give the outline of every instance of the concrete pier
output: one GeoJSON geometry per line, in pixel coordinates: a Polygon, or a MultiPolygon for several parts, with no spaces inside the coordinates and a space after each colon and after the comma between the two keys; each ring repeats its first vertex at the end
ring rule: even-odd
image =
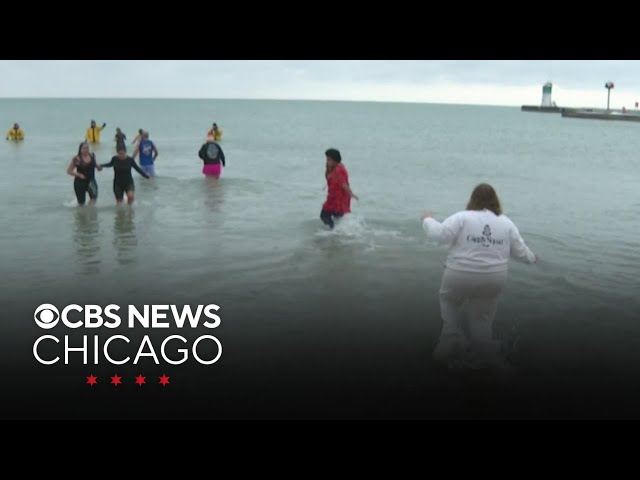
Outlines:
{"type": "Polygon", "coordinates": [[[555,106],[542,106],[526,105],[522,105],[521,108],[522,111],[530,112],[551,113],[561,113],[563,108],[555,106]]]}
{"type": "Polygon", "coordinates": [[[603,120],[628,121],[640,122],[640,111],[636,110],[627,110],[623,112],[622,110],[611,110],[591,108],[562,108],[562,117],[571,118],[603,120]]]}

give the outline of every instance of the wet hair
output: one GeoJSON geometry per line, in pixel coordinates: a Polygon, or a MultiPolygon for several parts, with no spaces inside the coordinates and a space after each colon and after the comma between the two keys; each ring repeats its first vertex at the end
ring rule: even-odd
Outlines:
{"type": "Polygon", "coordinates": [[[330,149],[326,150],[325,155],[338,163],[341,163],[341,155],[339,151],[337,149],[333,148],[328,148],[330,149]]]}
{"type": "Polygon", "coordinates": [[[491,211],[498,216],[502,214],[502,208],[498,197],[493,187],[486,183],[481,183],[474,188],[466,208],[468,210],[480,211],[486,209],[491,211]]]}
{"type": "Polygon", "coordinates": [[[78,156],[82,155],[81,154],[81,151],[83,146],[86,145],[88,146],[88,142],[84,141],[80,143],[78,150],[78,156]]]}

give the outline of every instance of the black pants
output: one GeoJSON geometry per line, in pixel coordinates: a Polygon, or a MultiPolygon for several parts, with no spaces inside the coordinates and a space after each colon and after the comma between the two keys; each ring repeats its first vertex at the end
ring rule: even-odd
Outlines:
{"type": "Polygon", "coordinates": [[[322,221],[332,229],[334,228],[334,222],[332,217],[338,218],[343,217],[344,213],[333,212],[327,211],[323,209],[320,214],[320,217],[322,221]]]}
{"type": "Polygon", "coordinates": [[[74,188],[78,203],[83,206],[86,202],[86,195],[88,194],[91,200],[97,199],[98,193],[98,188],[95,179],[84,180],[77,178],[74,181],[74,188]]]}

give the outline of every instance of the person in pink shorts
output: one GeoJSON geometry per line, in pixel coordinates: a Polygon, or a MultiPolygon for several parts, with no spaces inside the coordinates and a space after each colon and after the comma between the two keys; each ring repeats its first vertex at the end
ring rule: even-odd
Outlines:
{"type": "Polygon", "coordinates": [[[205,176],[209,177],[220,178],[222,171],[222,167],[226,166],[224,154],[219,144],[215,142],[212,136],[208,136],[207,141],[201,148],[198,155],[202,159],[204,163],[202,172],[205,176]]]}

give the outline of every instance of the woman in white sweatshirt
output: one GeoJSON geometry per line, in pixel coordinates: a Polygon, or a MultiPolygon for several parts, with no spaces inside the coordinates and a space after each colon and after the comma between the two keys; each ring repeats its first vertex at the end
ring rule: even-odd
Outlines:
{"type": "Polygon", "coordinates": [[[498,300],[507,280],[508,264],[510,256],[524,263],[537,263],[537,258],[526,245],[514,223],[502,213],[500,202],[496,193],[491,185],[484,183],[474,189],[465,210],[454,214],[441,223],[432,218],[430,211],[423,214],[423,227],[429,240],[450,247],[439,293],[441,314],[443,323],[441,334],[433,354],[437,361],[450,365],[460,360],[472,367],[481,368],[495,366],[500,362],[497,344],[493,341],[492,326],[497,309],[498,300]],[[464,308],[468,308],[468,335],[464,327],[464,308]]]}

